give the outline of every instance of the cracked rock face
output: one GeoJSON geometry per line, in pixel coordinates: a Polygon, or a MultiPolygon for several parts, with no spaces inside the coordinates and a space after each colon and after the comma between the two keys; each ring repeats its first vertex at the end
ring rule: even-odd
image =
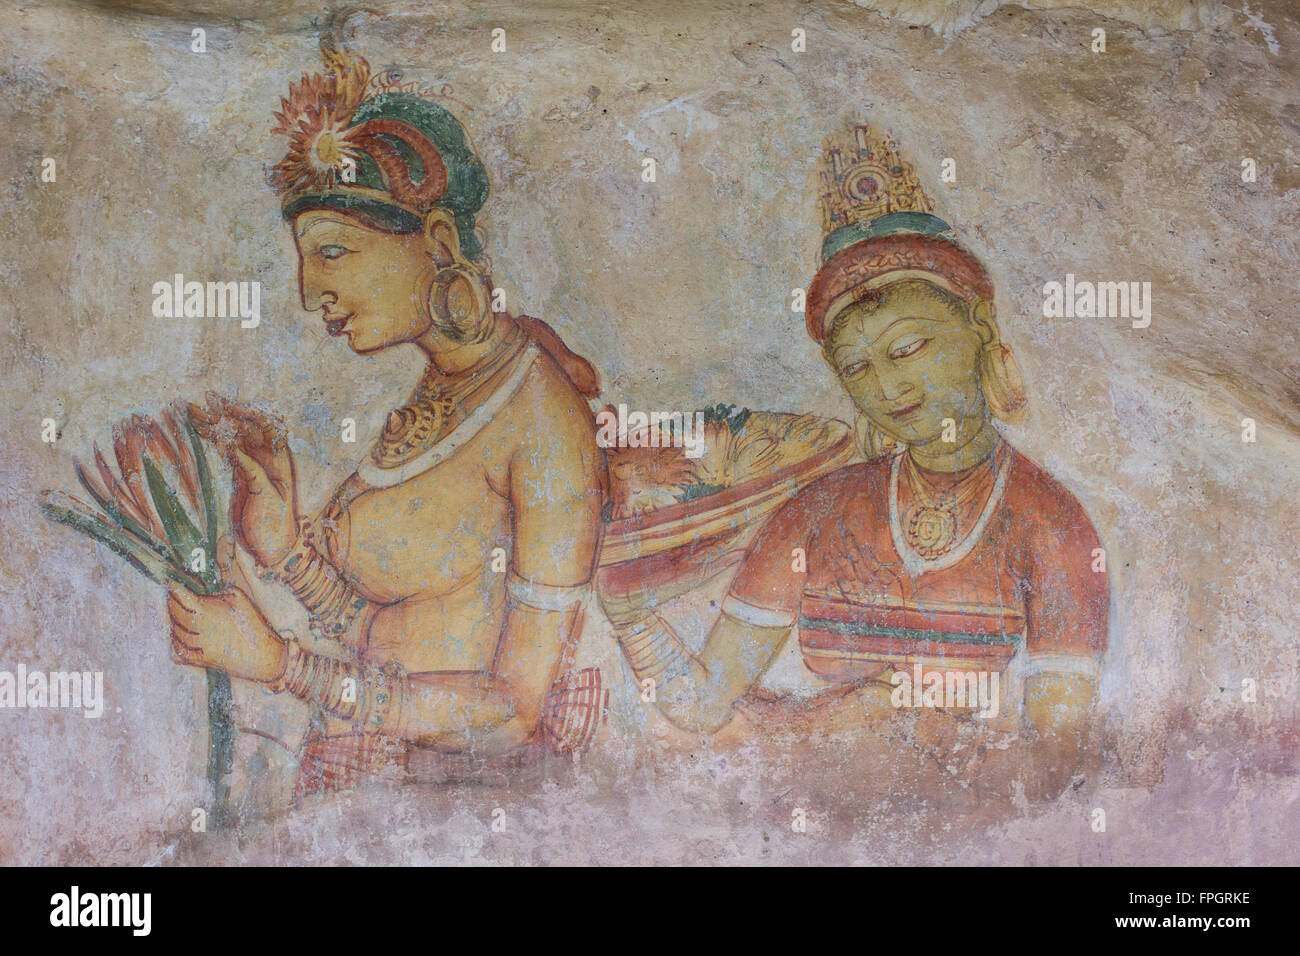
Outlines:
{"type": "MultiPolygon", "coordinates": [[[[1222,26],[1230,23],[1235,11],[1217,0],[1151,0],[1120,0],[1108,3],[1093,3],[1084,7],[1071,3],[1056,3],[1045,0],[1023,0],[1017,3],[1005,3],[998,0],[921,0],[917,2],[882,0],[851,0],[858,6],[874,11],[891,20],[926,27],[944,36],[952,36],[1004,9],[1019,9],[1045,12],[1081,9],[1096,17],[1124,22],[1149,32],[1160,33],[1178,30],[1195,30],[1222,26]]],[[[1246,17],[1251,16],[1247,5],[1246,17]]]]}
{"type": "MultiPolygon", "coordinates": [[[[1109,645],[1098,688],[1099,759],[1084,783],[1045,807],[986,798],[933,762],[868,733],[768,739],[737,724],[708,742],[676,731],[641,701],[600,612],[590,611],[577,663],[601,668],[612,690],[611,716],[588,756],[538,785],[330,795],[292,806],[293,756],[261,735],[240,734],[232,785],[241,816],[236,832],[191,833],[191,810],[205,804],[206,703],[202,674],[170,662],[161,590],[36,512],[38,492],[69,485],[71,466],[124,415],[211,390],[262,400],[290,423],[307,502],[319,507],[420,376],[419,355],[360,358],[323,334],[297,301],[296,254],[265,176],[285,147],[269,130],[290,81],[320,66],[313,3],[135,3],[2,4],[3,164],[15,174],[0,198],[0,391],[11,421],[0,443],[0,599],[7,667],[102,670],[105,714],[5,713],[12,769],[0,778],[0,860],[6,863],[279,862],[924,862],[1247,863],[1297,863],[1297,675],[1295,542],[1300,534],[1300,360],[1294,347],[1300,198],[1300,27],[1290,2],[1023,2],[842,2],[783,8],[735,3],[451,5],[382,4],[386,19],[357,20],[353,43],[374,64],[434,90],[465,125],[492,183],[479,224],[495,280],[518,310],[544,319],[601,371],[607,400],[645,409],[694,409],[719,402],[853,419],[851,406],[789,302],[816,272],[823,226],[816,206],[823,137],[859,119],[889,130],[943,217],[992,273],[998,324],[1024,372],[1029,414],[1006,435],[1079,499],[1107,552],[1110,580],[1109,645]],[[177,274],[260,280],[262,321],[256,330],[152,317],[150,287],[177,274]],[[1151,321],[1043,316],[1045,283],[1079,280],[1150,283],[1151,321]],[[358,445],[339,446],[338,421],[356,419],[358,445]],[[490,830],[496,807],[511,819],[508,842],[490,830]],[[492,53],[490,30],[506,29],[507,52],[492,53]],[[193,28],[206,29],[207,54],[191,52],[193,28]],[[1107,811],[1105,836],[1087,825],[1096,807],[1107,811]],[[46,417],[60,432],[54,449],[40,439],[46,417]],[[57,160],[57,182],[40,182],[44,158],[57,160]],[[806,810],[807,833],[791,831],[792,809],[806,810]],[[657,181],[641,180],[644,158],[656,158],[657,181]],[[806,51],[791,50],[794,28],[806,31],[806,51]]],[[[307,718],[299,704],[237,684],[236,717],[295,747],[307,718]]],[[[672,610],[682,629],[706,629],[727,589],[722,579],[672,610]]]]}

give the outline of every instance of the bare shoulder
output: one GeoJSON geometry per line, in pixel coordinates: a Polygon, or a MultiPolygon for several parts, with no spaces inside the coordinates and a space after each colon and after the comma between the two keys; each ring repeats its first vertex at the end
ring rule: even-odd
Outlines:
{"type": "Polygon", "coordinates": [[[558,452],[596,452],[594,416],[587,401],[577,390],[553,359],[542,351],[533,361],[512,405],[514,418],[523,444],[537,448],[549,447],[558,452]]]}

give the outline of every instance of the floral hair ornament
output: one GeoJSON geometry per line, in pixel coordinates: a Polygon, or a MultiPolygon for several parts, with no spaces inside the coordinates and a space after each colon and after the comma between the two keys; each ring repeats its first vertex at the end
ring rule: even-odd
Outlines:
{"type": "Polygon", "coordinates": [[[341,28],[346,17],[339,16],[319,41],[325,72],[300,76],[282,100],[272,132],[289,138],[289,152],[271,171],[270,183],[280,195],[285,219],[312,208],[332,208],[364,216],[397,233],[420,231],[427,213],[439,206],[452,212],[465,257],[477,258],[482,248],[473,219],[488,195],[487,175],[458,120],[446,109],[413,92],[376,92],[367,59],[345,47],[341,28]]]}

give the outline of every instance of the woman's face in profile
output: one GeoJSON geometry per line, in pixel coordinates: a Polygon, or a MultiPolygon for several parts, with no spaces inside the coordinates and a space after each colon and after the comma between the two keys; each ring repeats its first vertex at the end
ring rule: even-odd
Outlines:
{"type": "Polygon", "coordinates": [[[295,218],[293,225],[299,260],[299,288],[304,310],[321,312],[329,335],[346,336],[352,349],[362,355],[416,339],[433,324],[428,308],[428,297],[435,266],[426,237],[420,232],[399,235],[372,229],[356,218],[335,210],[308,210],[295,218]]]}
{"type": "Polygon", "coordinates": [[[979,380],[978,363],[981,343],[977,332],[968,324],[964,310],[929,289],[923,282],[909,281],[885,287],[879,300],[854,303],[834,319],[834,329],[822,347],[834,371],[861,412],[881,431],[904,443],[915,446],[940,439],[946,418],[955,421],[958,434],[973,434],[986,416],[979,380]]]}

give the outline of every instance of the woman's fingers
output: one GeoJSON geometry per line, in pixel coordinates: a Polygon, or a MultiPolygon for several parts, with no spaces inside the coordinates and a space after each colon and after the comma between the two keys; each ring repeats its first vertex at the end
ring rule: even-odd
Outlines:
{"type": "Polygon", "coordinates": [[[188,643],[182,633],[173,628],[170,638],[170,641],[173,653],[186,657],[190,657],[202,653],[202,647],[198,645],[188,643]]]}
{"type": "MultiPolygon", "coordinates": [[[[167,604],[173,644],[180,643],[189,653],[198,653],[202,647],[187,643],[186,636],[198,639],[200,635],[196,609],[188,605],[180,595],[183,590],[172,584],[167,604]]],[[[190,603],[197,604],[191,596],[190,603]]]]}
{"type": "Polygon", "coordinates": [[[191,420],[201,437],[214,445],[225,459],[229,460],[232,448],[260,443],[260,438],[246,434],[248,429],[242,421],[216,407],[206,409],[194,404],[189,404],[191,420]]]}
{"type": "Polygon", "coordinates": [[[188,414],[196,426],[206,425],[209,426],[215,422],[216,418],[206,407],[192,402],[187,402],[186,407],[188,414]]]}
{"type": "Polygon", "coordinates": [[[176,638],[178,633],[198,637],[199,633],[195,628],[193,618],[184,616],[184,612],[177,613],[171,612],[169,616],[173,637],[176,638]]]}
{"type": "Polygon", "coordinates": [[[263,465],[245,452],[234,448],[232,463],[246,483],[246,490],[249,494],[258,495],[271,486],[269,477],[263,465]]]}
{"type": "MultiPolygon", "coordinates": [[[[171,656],[175,662],[185,664],[192,663],[201,652],[201,647],[188,643],[186,637],[199,637],[194,620],[195,611],[182,596],[188,592],[173,584],[168,587],[169,593],[167,605],[170,627],[170,638],[171,656]]],[[[191,597],[190,603],[194,603],[191,597]]]]}
{"type": "Polygon", "coordinates": [[[245,429],[277,434],[283,431],[282,424],[263,411],[253,406],[222,397],[210,392],[209,403],[217,413],[232,420],[245,429]]]}
{"type": "Polygon", "coordinates": [[[197,610],[197,602],[192,594],[183,587],[174,583],[169,583],[167,587],[169,595],[168,602],[169,610],[174,605],[183,612],[193,615],[197,610]]]}
{"type": "Polygon", "coordinates": [[[235,563],[235,543],[233,535],[228,531],[218,538],[216,550],[215,561],[222,580],[227,582],[231,581],[235,563]]]}
{"type": "Polygon", "coordinates": [[[234,538],[228,533],[218,541],[218,565],[221,571],[223,581],[248,595],[253,594],[255,590],[247,574],[243,565],[238,559],[234,538]],[[229,557],[223,566],[222,562],[223,546],[222,542],[228,542],[229,557]]]}
{"type": "Polygon", "coordinates": [[[204,439],[218,445],[223,444],[230,436],[223,435],[219,426],[222,418],[197,405],[189,402],[187,406],[191,423],[204,439]]]}
{"type": "Polygon", "coordinates": [[[202,649],[185,643],[173,632],[170,644],[171,656],[174,662],[186,665],[202,663],[202,649]]]}

